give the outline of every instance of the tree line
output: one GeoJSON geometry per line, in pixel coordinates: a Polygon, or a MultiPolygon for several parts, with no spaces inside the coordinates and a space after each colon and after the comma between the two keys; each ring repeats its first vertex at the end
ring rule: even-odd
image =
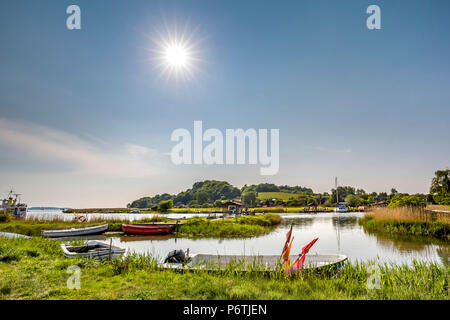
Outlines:
{"type": "Polygon", "coordinates": [[[391,188],[390,192],[373,192],[369,193],[362,189],[349,186],[339,186],[335,189],[331,189],[331,193],[314,193],[310,187],[279,185],[267,183],[245,185],[240,189],[225,181],[207,180],[194,183],[192,188],[174,195],[166,193],[138,199],[128,204],[127,207],[138,208],[154,208],[161,204],[165,209],[169,209],[173,206],[180,207],[220,207],[225,200],[241,199],[246,206],[267,205],[274,205],[294,207],[313,206],[334,206],[339,202],[345,202],[349,207],[368,206],[379,203],[383,203],[392,207],[401,206],[423,206],[428,203],[450,205],[450,169],[436,171],[431,183],[429,194],[415,194],[399,193],[395,188],[391,188]],[[258,194],[263,192],[279,192],[289,194],[288,199],[269,199],[263,200],[258,198],[258,194]]]}

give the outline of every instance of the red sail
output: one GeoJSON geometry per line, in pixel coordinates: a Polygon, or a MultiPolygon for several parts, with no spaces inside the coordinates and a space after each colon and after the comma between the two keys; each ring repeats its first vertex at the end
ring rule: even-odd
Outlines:
{"type": "Polygon", "coordinates": [[[295,271],[296,270],[303,268],[306,254],[308,253],[310,249],[315,243],[318,239],[319,238],[317,238],[313,240],[301,249],[303,250],[302,251],[300,256],[294,263],[292,267],[295,271]]]}

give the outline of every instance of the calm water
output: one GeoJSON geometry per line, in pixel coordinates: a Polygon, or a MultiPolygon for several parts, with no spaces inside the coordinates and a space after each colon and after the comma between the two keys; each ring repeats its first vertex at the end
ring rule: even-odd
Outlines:
{"type": "Polygon", "coordinates": [[[339,253],[347,255],[351,261],[362,260],[377,260],[381,262],[396,263],[411,263],[415,258],[445,264],[449,264],[450,250],[450,244],[446,242],[424,238],[412,238],[384,236],[366,233],[358,223],[358,219],[362,217],[363,213],[320,213],[316,214],[282,214],[282,224],[268,234],[263,236],[243,239],[197,239],[177,238],[173,235],[167,236],[130,236],[112,237],[114,244],[129,250],[127,252],[150,253],[164,259],[169,251],[176,249],[190,249],[190,253],[231,254],[280,254],[286,238],[286,234],[292,224],[294,238],[291,253],[300,252],[302,247],[317,236],[319,239],[309,252],[314,253],[339,253]]]}

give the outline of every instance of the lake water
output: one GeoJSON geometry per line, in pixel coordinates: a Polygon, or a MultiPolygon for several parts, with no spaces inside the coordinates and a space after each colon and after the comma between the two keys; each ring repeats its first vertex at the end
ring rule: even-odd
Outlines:
{"type": "MultiPolygon", "coordinates": [[[[172,250],[189,248],[191,253],[223,254],[281,254],[289,227],[293,224],[293,232],[294,240],[291,251],[292,254],[300,252],[302,247],[315,238],[320,238],[312,248],[309,253],[338,253],[347,255],[350,261],[366,261],[370,260],[391,263],[410,263],[415,259],[437,262],[441,264],[449,264],[450,246],[449,242],[425,238],[394,237],[367,233],[358,223],[358,219],[362,217],[364,213],[318,213],[316,214],[282,214],[282,223],[268,234],[259,237],[232,239],[203,238],[199,239],[178,238],[174,235],[162,236],[128,236],[112,237],[113,244],[127,249],[127,252],[150,253],[162,259],[172,250]]],[[[133,216],[126,214],[122,216],[133,216]]],[[[137,214],[141,219],[142,215],[137,214]]],[[[176,217],[181,215],[175,214],[176,217]]]]}

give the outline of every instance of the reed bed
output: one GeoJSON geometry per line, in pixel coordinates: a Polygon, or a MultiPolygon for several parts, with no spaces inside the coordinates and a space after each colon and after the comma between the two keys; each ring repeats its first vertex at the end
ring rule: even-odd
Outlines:
{"type": "Polygon", "coordinates": [[[431,236],[443,239],[450,240],[450,236],[449,232],[450,228],[450,214],[446,213],[433,212],[427,211],[421,208],[407,207],[401,207],[397,208],[384,208],[376,209],[365,215],[359,222],[363,227],[369,231],[375,231],[396,234],[420,236],[431,236]]]}

